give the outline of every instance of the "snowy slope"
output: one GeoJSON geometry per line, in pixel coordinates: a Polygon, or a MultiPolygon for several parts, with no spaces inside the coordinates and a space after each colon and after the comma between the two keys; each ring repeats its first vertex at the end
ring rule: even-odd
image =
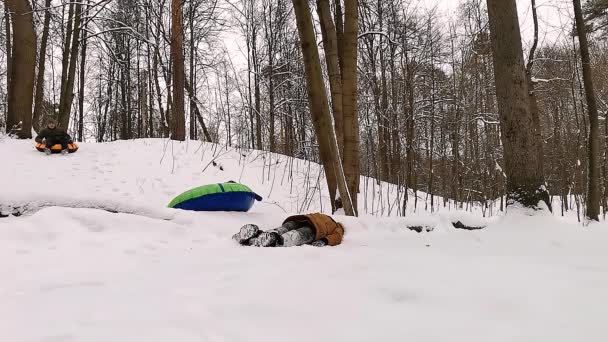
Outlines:
{"type": "Polygon", "coordinates": [[[287,212],[319,210],[324,197],[307,195],[318,179],[318,167],[296,160],[291,180],[287,160],[269,168],[276,156],[254,152],[215,150],[217,167],[210,164],[214,146],[195,142],[170,144],[160,139],[83,145],[74,155],[47,157],[33,149],[30,141],[0,140],[0,152],[6,164],[0,167],[0,205],[36,208],[22,217],[0,218],[0,335],[2,341],[401,341],[605,341],[608,337],[604,316],[608,300],[608,227],[603,223],[584,228],[550,216],[529,217],[520,212],[492,221],[476,218],[490,227],[477,232],[452,229],[449,221],[465,213],[420,214],[403,219],[366,217],[355,219],[336,216],[348,229],[343,245],[332,248],[309,247],[264,249],[239,247],[229,237],[244,223],[256,223],[265,228],[278,224],[287,212]],[[244,182],[266,198],[249,213],[193,213],[163,208],[173,196],[193,186],[231,179],[244,182]],[[432,232],[418,234],[405,228],[411,223],[436,226],[432,232]],[[37,209],[50,204],[82,208],[49,207],[37,209]],[[89,207],[133,213],[114,213],[89,207]]]}

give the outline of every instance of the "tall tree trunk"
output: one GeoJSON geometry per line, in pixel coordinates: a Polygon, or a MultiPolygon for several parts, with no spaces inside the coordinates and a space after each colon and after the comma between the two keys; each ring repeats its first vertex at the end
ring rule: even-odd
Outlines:
{"type": "MultiPolygon", "coordinates": [[[[383,36],[380,34],[379,41],[379,51],[380,73],[380,82],[378,94],[379,98],[378,123],[379,146],[380,164],[380,179],[389,182],[390,180],[389,149],[390,143],[390,137],[388,133],[388,122],[387,118],[388,100],[387,87],[386,70],[385,51],[383,47],[383,36]]],[[[380,31],[384,32],[383,8],[382,1],[378,0],[377,4],[379,27],[380,31]]]]}
{"type": "Polygon", "coordinates": [[[586,29],[581,8],[580,0],[573,0],[577,33],[579,41],[582,64],[583,80],[588,110],[589,120],[588,163],[588,190],[586,215],[589,220],[599,221],[600,203],[599,164],[599,131],[598,112],[594,89],[589,50],[586,29]]]}
{"type": "Polygon", "coordinates": [[[247,100],[250,128],[250,145],[252,149],[255,149],[255,127],[254,123],[255,119],[255,116],[253,108],[252,93],[251,77],[252,71],[252,65],[251,58],[252,60],[251,45],[251,35],[250,31],[251,23],[252,19],[250,18],[251,12],[250,8],[248,8],[246,18],[246,36],[247,58],[247,100]]]}
{"type": "Polygon", "coordinates": [[[85,87],[86,61],[87,43],[87,39],[86,22],[84,23],[85,30],[83,30],[82,41],[82,46],[80,60],[80,77],[79,102],[79,106],[78,129],[78,141],[82,143],[84,136],[84,99],[85,87]]]}
{"type": "MultiPolygon", "coordinates": [[[[451,126],[450,137],[452,157],[451,169],[450,186],[451,190],[450,197],[457,203],[462,200],[459,195],[459,189],[461,189],[462,181],[460,174],[460,150],[460,104],[455,100],[452,105],[452,114],[455,116],[450,126],[451,126]]],[[[455,51],[454,40],[451,40],[451,60],[452,82],[452,97],[455,99],[461,97],[457,90],[456,54],[455,51]]]]}
{"type": "MultiPolygon", "coordinates": [[[[431,199],[430,203],[431,205],[431,212],[435,211],[434,210],[434,164],[435,154],[434,150],[435,146],[435,91],[436,93],[435,84],[435,70],[433,52],[431,51],[431,88],[430,117],[430,136],[429,163],[428,189],[431,199]]],[[[432,42],[431,44],[431,49],[432,50],[432,42]]]]}
{"type": "Polygon", "coordinates": [[[336,136],[332,126],[329,105],[321,71],[320,59],[317,48],[311,15],[308,5],[307,0],[293,0],[294,10],[303,53],[307,88],[311,114],[317,135],[321,157],[325,170],[328,183],[333,175],[337,181],[339,191],[346,215],[355,216],[356,212],[352,202],[339,154],[336,136]]]}
{"type": "Polygon", "coordinates": [[[21,122],[20,130],[17,131],[18,137],[24,139],[31,138],[32,110],[36,62],[36,37],[35,33],[31,6],[27,0],[6,0],[6,5],[12,14],[13,39],[11,59],[12,59],[12,64],[10,80],[10,91],[8,101],[7,131],[10,131],[13,126],[17,125],[21,122]]]}
{"type": "Polygon", "coordinates": [[[78,2],[75,6],[73,27],[71,35],[71,39],[72,39],[70,52],[69,63],[65,87],[62,87],[64,91],[60,99],[59,112],[59,126],[60,126],[67,130],[69,127],[70,113],[74,95],[74,91],[73,93],[76,67],[78,55],[80,31],[81,16],[82,10],[82,3],[78,2]]]}
{"type": "MultiPolygon", "coordinates": [[[[344,149],[344,129],[342,109],[342,83],[338,53],[338,43],[336,31],[333,21],[329,4],[329,0],[317,0],[317,11],[319,16],[327,69],[328,71],[331,96],[331,105],[333,114],[335,131],[341,160],[343,163],[344,149]]],[[[331,198],[335,198],[338,185],[334,182],[328,183],[331,198]]],[[[335,202],[331,201],[332,211],[336,210],[335,202]]]]}
{"type": "Polygon", "coordinates": [[[524,64],[517,9],[515,0],[487,0],[494,64],[494,70],[501,130],[501,136],[504,152],[505,171],[507,178],[507,205],[518,203],[525,207],[532,208],[537,208],[540,201],[544,201],[547,206],[551,211],[550,198],[545,186],[541,163],[536,152],[540,143],[535,132],[534,120],[530,111],[528,87],[524,64]]]}
{"type": "Polygon", "coordinates": [[[132,125],[133,121],[132,104],[133,102],[132,93],[131,64],[131,41],[130,37],[127,37],[125,55],[126,53],[125,67],[124,67],[126,82],[126,116],[127,120],[126,139],[132,139],[133,133],[132,125]]]}
{"type": "Polygon", "coordinates": [[[258,57],[257,50],[257,31],[255,27],[253,27],[252,38],[252,57],[254,72],[254,93],[255,111],[256,125],[255,129],[256,141],[256,147],[259,151],[263,149],[262,142],[262,130],[261,105],[260,82],[259,80],[260,76],[260,70],[258,57]]]}
{"type": "Polygon", "coordinates": [[[51,0],[45,0],[45,11],[43,29],[39,52],[38,71],[36,86],[34,105],[33,123],[33,127],[36,132],[40,131],[42,116],[42,111],[44,96],[44,76],[45,72],[46,50],[48,41],[50,17],[50,12],[51,0]]]}
{"type": "MultiPolygon", "coordinates": [[[[7,98],[10,98],[11,86],[12,62],[12,42],[11,27],[10,12],[9,8],[5,4],[4,9],[5,32],[6,54],[7,54],[6,59],[7,64],[6,65],[6,76],[7,94],[7,98]]],[[[7,124],[6,128],[7,132],[12,128],[7,124]]],[[[8,120],[8,114],[7,117],[8,120]]]]}
{"type": "Polygon", "coordinates": [[[534,87],[535,86],[532,77],[532,71],[534,63],[535,54],[538,44],[538,37],[539,33],[536,0],[531,0],[531,6],[533,19],[534,33],[533,45],[530,50],[526,67],[526,73],[529,91],[530,110],[533,118],[535,133],[539,142],[536,153],[537,153],[541,164],[541,168],[543,167],[544,159],[542,140],[542,135],[540,123],[540,116],[537,97],[534,87]]]}
{"type": "MultiPolygon", "coordinates": [[[[120,140],[129,140],[129,134],[128,123],[129,119],[128,110],[127,87],[128,89],[127,80],[129,76],[128,73],[129,64],[122,61],[119,66],[120,80],[120,94],[121,98],[120,113],[120,140]]],[[[124,42],[124,37],[119,44],[117,42],[117,50],[121,55],[126,56],[124,42]]]]}
{"type": "Polygon", "coordinates": [[[190,100],[190,102],[193,106],[194,113],[200,125],[202,130],[205,137],[205,141],[209,142],[213,142],[213,141],[204,121],[199,109],[198,104],[199,102],[195,95],[193,90],[192,85],[185,81],[185,88],[188,93],[190,100]]]}
{"type": "MultiPolygon", "coordinates": [[[[60,104],[64,96],[65,91],[67,84],[68,72],[69,68],[70,56],[71,44],[72,40],[71,37],[73,30],[74,10],[75,4],[70,2],[68,9],[68,16],[65,33],[63,45],[62,62],[61,74],[60,89],[60,104]]],[[[65,16],[65,9],[62,9],[62,15],[65,16]]]]}
{"type": "Polygon", "coordinates": [[[171,116],[171,140],[185,141],[185,123],[184,100],[185,77],[184,68],[183,43],[183,4],[181,0],[172,0],[171,29],[171,44],[170,48],[172,61],[173,93],[171,116]]]}
{"type": "MultiPolygon", "coordinates": [[[[156,90],[157,104],[159,108],[162,137],[169,137],[169,129],[167,126],[167,121],[165,115],[165,110],[163,107],[162,98],[162,94],[159,81],[159,77],[158,73],[159,67],[158,63],[159,55],[158,53],[155,53],[153,59],[153,68],[152,66],[154,83],[156,90]]],[[[154,48],[157,49],[158,47],[154,48]]]]}
{"type": "MultiPolygon", "coordinates": [[[[148,87],[147,91],[148,93],[148,106],[147,123],[145,133],[145,138],[151,138],[155,137],[153,120],[154,116],[154,90],[152,78],[153,78],[153,74],[151,68],[151,58],[152,51],[150,47],[150,44],[146,44],[146,58],[147,78],[146,82],[148,87]]],[[[150,25],[146,25],[146,38],[149,39],[151,29],[150,25]]],[[[150,22],[149,8],[146,5],[146,21],[150,22]]]]}
{"type": "Polygon", "coordinates": [[[273,7],[272,6],[273,1],[269,1],[268,13],[264,13],[264,17],[266,18],[267,24],[265,24],[265,34],[267,49],[268,66],[264,71],[268,78],[268,115],[269,121],[268,125],[269,129],[268,134],[269,150],[272,152],[276,152],[275,133],[275,94],[274,77],[275,43],[276,45],[275,39],[276,37],[273,31],[275,31],[273,19],[275,22],[277,18],[273,18],[273,7]]]}
{"type": "Polygon", "coordinates": [[[355,215],[358,214],[357,196],[359,188],[360,175],[359,164],[360,160],[359,151],[359,125],[357,107],[357,53],[358,31],[358,0],[345,0],[345,16],[344,31],[342,71],[343,101],[344,146],[344,170],[355,215]]]}
{"type": "Polygon", "coordinates": [[[415,138],[414,111],[415,99],[414,95],[415,87],[414,63],[409,59],[408,52],[407,37],[404,39],[405,59],[405,63],[404,72],[405,76],[404,99],[405,107],[407,108],[405,121],[406,137],[406,192],[403,202],[403,215],[406,215],[407,204],[409,197],[407,191],[411,188],[416,194],[417,188],[415,173],[414,173],[416,157],[416,151],[414,146],[415,138]]]}
{"type": "Polygon", "coordinates": [[[136,43],[136,78],[137,82],[136,86],[137,92],[137,124],[136,131],[137,133],[136,138],[144,138],[142,133],[144,120],[143,118],[146,108],[146,100],[144,97],[144,93],[141,89],[145,87],[145,82],[142,88],[142,77],[140,61],[141,51],[141,45],[139,39],[136,43]]]}
{"type": "Polygon", "coordinates": [[[331,104],[333,115],[336,134],[341,158],[343,155],[344,144],[343,140],[344,130],[342,108],[342,83],[339,63],[338,50],[338,42],[336,30],[331,14],[329,0],[317,0],[317,10],[319,17],[325,55],[326,64],[328,72],[331,96],[331,104]]]}
{"type": "MultiPolygon", "coordinates": [[[[194,57],[196,52],[195,48],[194,29],[194,6],[195,2],[193,0],[189,5],[189,20],[190,42],[190,50],[189,71],[190,79],[189,83],[193,86],[196,85],[194,77],[195,66],[194,57]]],[[[196,139],[196,123],[194,115],[194,108],[195,104],[193,98],[196,94],[195,89],[190,89],[194,93],[190,98],[189,129],[189,139],[196,139]]]]}
{"type": "Polygon", "coordinates": [[[334,14],[336,31],[336,35],[338,46],[338,53],[340,66],[340,70],[343,71],[343,66],[342,64],[344,60],[344,32],[343,11],[341,1],[343,0],[334,0],[335,10],[334,14]]]}

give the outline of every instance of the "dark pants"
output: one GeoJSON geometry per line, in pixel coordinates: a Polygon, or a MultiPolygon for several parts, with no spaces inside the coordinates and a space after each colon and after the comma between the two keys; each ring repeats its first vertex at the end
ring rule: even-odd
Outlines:
{"type": "Polygon", "coordinates": [[[69,144],[70,140],[69,136],[66,135],[66,136],[58,138],[59,137],[50,137],[46,140],[46,144],[47,148],[51,148],[52,146],[56,144],[60,144],[62,149],[67,149],[69,144]]]}
{"type": "Polygon", "coordinates": [[[315,234],[314,229],[301,223],[289,221],[284,223],[281,227],[273,229],[268,231],[270,233],[274,232],[281,236],[283,240],[283,247],[287,247],[298,246],[314,242],[315,234]]]}

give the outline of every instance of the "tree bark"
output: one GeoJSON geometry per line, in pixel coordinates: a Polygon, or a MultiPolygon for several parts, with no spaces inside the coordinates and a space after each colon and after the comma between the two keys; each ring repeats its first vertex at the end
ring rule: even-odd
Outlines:
{"type": "Polygon", "coordinates": [[[360,160],[359,149],[359,125],[357,109],[357,56],[358,34],[358,0],[345,0],[345,14],[344,31],[342,71],[343,111],[344,137],[344,170],[348,186],[348,191],[351,197],[353,208],[356,216],[358,213],[357,195],[359,188],[360,175],[359,164],[360,160]]]}
{"type": "Polygon", "coordinates": [[[599,221],[600,203],[599,164],[599,131],[598,112],[593,82],[588,42],[585,24],[582,12],[580,0],[573,0],[577,33],[579,41],[582,64],[583,80],[588,110],[589,120],[588,163],[588,189],[586,215],[589,220],[599,221]]]}
{"type": "MultiPolygon", "coordinates": [[[[189,22],[190,44],[189,75],[189,83],[192,85],[196,85],[194,77],[195,67],[195,55],[196,51],[194,35],[194,9],[195,3],[193,0],[189,5],[189,22]]],[[[196,94],[195,89],[190,90],[190,102],[189,129],[189,138],[194,140],[196,137],[196,123],[194,115],[194,108],[196,105],[194,102],[193,98],[196,94]]]]}
{"type": "Polygon", "coordinates": [[[332,126],[328,100],[322,76],[319,56],[310,11],[306,0],[293,0],[294,10],[303,53],[307,88],[311,114],[317,135],[321,157],[328,182],[332,176],[336,178],[340,194],[346,215],[355,216],[356,212],[352,202],[339,154],[336,136],[332,126]]]}
{"type": "Polygon", "coordinates": [[[342,83],[339,63],[338,50],[338,42],[336,30],[331,14],[329,0],[317,0],[317,10],[319,17],[325,55],[326,64],[328,72],[331,96],[331,103],[337,140],[341,157],[343,157],[343,152],[344,144],[343,140],[344,130],[342,108],[342,83]]]}
{"type": "Polygon", "coordinates": [[[539,201],[543,201],[551,211],[549,195],[546,189],[541,163],[536,152],[540,143],[535,131],[534,120],[530,110],[528,86],[524,65],[521,39],[516,4],[516,0],[487,0],[494,64],[495,80],[501,131],[501,136],[504,152],[505,171],[507,178],[507,206],[518,203],[524,207],[538,209],[539,201]]]}
{"type": "MultiPolygon", "coordinates": [[[[70,2],[68,9],[68,17],[67,21],[66,28],[63,45],[62,62],[61,74],[60,87],[60,104],[64,96],[65,91],[67,84],[68,73],[69,67],[70,57],[71,41],[72,43],[71,37],[73,30],[74,10],[75,4],[70,2]]],[[[63,22],[64,11],[62,8],[62,20],[63,22]]]]}
{"type": "Polygon", "coordinates": [[[263,149],[262,137],[261,106],[260,79],[260,70],[257,49],[257,30],[254,25],[252,35],[252,58],[254,70],[254,91],[255,113],[256,123],[255,127],[256,143],[256,147],[259,151],[263,149]]]}
{"type": "Polygon", "coordinates": [[[20,129],[16,132],[18,137],[22,139],[26,139],[31,138],[32,112],[36,59],[36,53],[37,45],[31,6],[28,0],[6,0],[6,4],[12,15],[13,39],[11,59],[12,63],[10,81],[10,90],[8,101],[7,131],[9,131],[21,122],[20,129]]]}
{"type": "MultiPolygon", "coordinates": [[[[7,95],[7,99],[10,98],[11,86],[12,62],[12,44],[11,27],[10,12],[8,6],[4,5],[5,32],[6,54],[7,54],[6,59],[7,64],[6,65],[6,75],[7,95]]],[[[12,128],[7,123],[6,127],[7,133],[12,128]]],[[[8,114],[7,117],[8,120],[8,114]]]]}
{"type": "Polygon", "coordinates": [[[34,105],[33,123],[33,127],[36,132],[40,130],[42,122],[42,110],[44,98],[44,76],[45,72],[46,50],[48,41],[50,17],[50,12],[51,0],[45,0],[45,11],[43,29],[39,52],[38,71],[36,86],[34,105]]]}
{"type": "Polygon", "coordinates": [[[80,31],[81,16],[82,10],[82,3],[78,2],[75,6],[73,27],[71,35],[71,45],[67,77],[65,87],[62,86],[64,91],[60,99],[59,112],[59,126],[60,126],[67,130],[69,126],[70,115],[74,94],[74,81],[78,55],[80,31]]]}
{"type": "Polygon", "coordinates": [[[341,3],[341,0],[334,0],[335,8],[334,16],[335,18],[336,35],[338,46],[338,52],[340,67],[341,72],[343,68],[342,64],[344,59],[343,53],[344,47],[344,28],[343,15],[343,11],[341,3]]]}
{"type": "Polygon", "coordinates": [[[185,75],[184,70],[183,41],[183,4],[181,0],[172,0],[171,43],[170,47],[172,60],[173,94],[171,117],[171,140],[185,141],[185,123],[184,100],[185,75]]]}
{"type": "MultiPolygon", "coordinates": [[[[379,153],[380,175],[379,179],[388,182],[390,181],[390,172],[389,155],[390,137],[388,127],[389,126],[387,118],[388,100],[387,88],[386,69],[385,52],[383,46],[383,36],[379,35],[379,51],[380,73],[380,84],[378,85],[376,79],[377,93],[376,95],[379,99],[379,108],[377,108],[379,145],[379,153]]],[[[377,4],[379,27],[380,31],[384,33],[383,17],[384,15],[382,1],[378,0],[377,4]]]]}
{"type": "Polygon", "coordinates": [[[526,73],[529,91],[530,110],[533,118],[535,133],[538,139],[541,143],[538,144],[536,152],[541,163],[541,167],[543,167],[544,159],[542,140],[542,135],[540,123],[540,115],[538,106],[538,102],[535,89],[534,88],[534,83],[532,79],[532,71],[534,63],[535,54],[538,44],[538,37],[539,33],[536,0],[531,0],[531,6],[533,19],[534,35],[533,44],[530,50],[526,67],[526,73]]]}
{"type": "Polygon", "coordinates": [[[205,137],[205,141],[212,143],[213,141],[205,123],[201,113],[198,106],[199,101],[197,99],[191,84],[186,81],[185,84],[185,88],[188,93],[190,100],[191,105],[193,105],[193,110],[196,117],[200,125],[202,130],[205,137]]]}
{"type": "MultiPolygon", "coordinates": [[[[80,87],[79,92],[79,102],[78,133],[78,141],[82,143],[84,136],[84,103],[85,83],[86,63],[87,41],[87,31],[84,29],[82,37],[82,46],[80,60],[80,78],[79,83],[80,87]]],[[[86,29],[86,22],[85,27],[86,29]]]]}

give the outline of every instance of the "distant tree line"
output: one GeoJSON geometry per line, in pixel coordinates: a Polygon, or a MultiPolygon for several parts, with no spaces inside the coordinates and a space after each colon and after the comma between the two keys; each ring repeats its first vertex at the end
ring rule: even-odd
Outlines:
{"type": "Polygon", "coordinates": [[[4,0],[0,40],[0,126],[21,138],[28,138],[52,116],[79,141],[107,141],[143,138],[199,139],[235,148],[254,148],[320,162],[324,166],[332,200],[339,197],[350,215],[359,211],[355,194],[361,190],[360,174],[398,185],[401,191],[394,195],[404,215],[408,207],[417,206],[420,192],[429,197],[421,209],[435,211],[440,205],[468,209],[477,204],[490,211],[503,210],[511,202],[538,208],[539,201],[555,211],[575,210],[593,220],[608,209],[608,43],[608,3],[604,0],[572,1],[575,25],[563,28],[565,37],[551,45],[539,43],[539,22],[535,1],[531,0],[535,33],[532,48],[524,50],[517,24],[516,0],[465,0],[450,19],[414,0],[190,0],[78,0],[55,2],[48,0],[4,0]]]}

